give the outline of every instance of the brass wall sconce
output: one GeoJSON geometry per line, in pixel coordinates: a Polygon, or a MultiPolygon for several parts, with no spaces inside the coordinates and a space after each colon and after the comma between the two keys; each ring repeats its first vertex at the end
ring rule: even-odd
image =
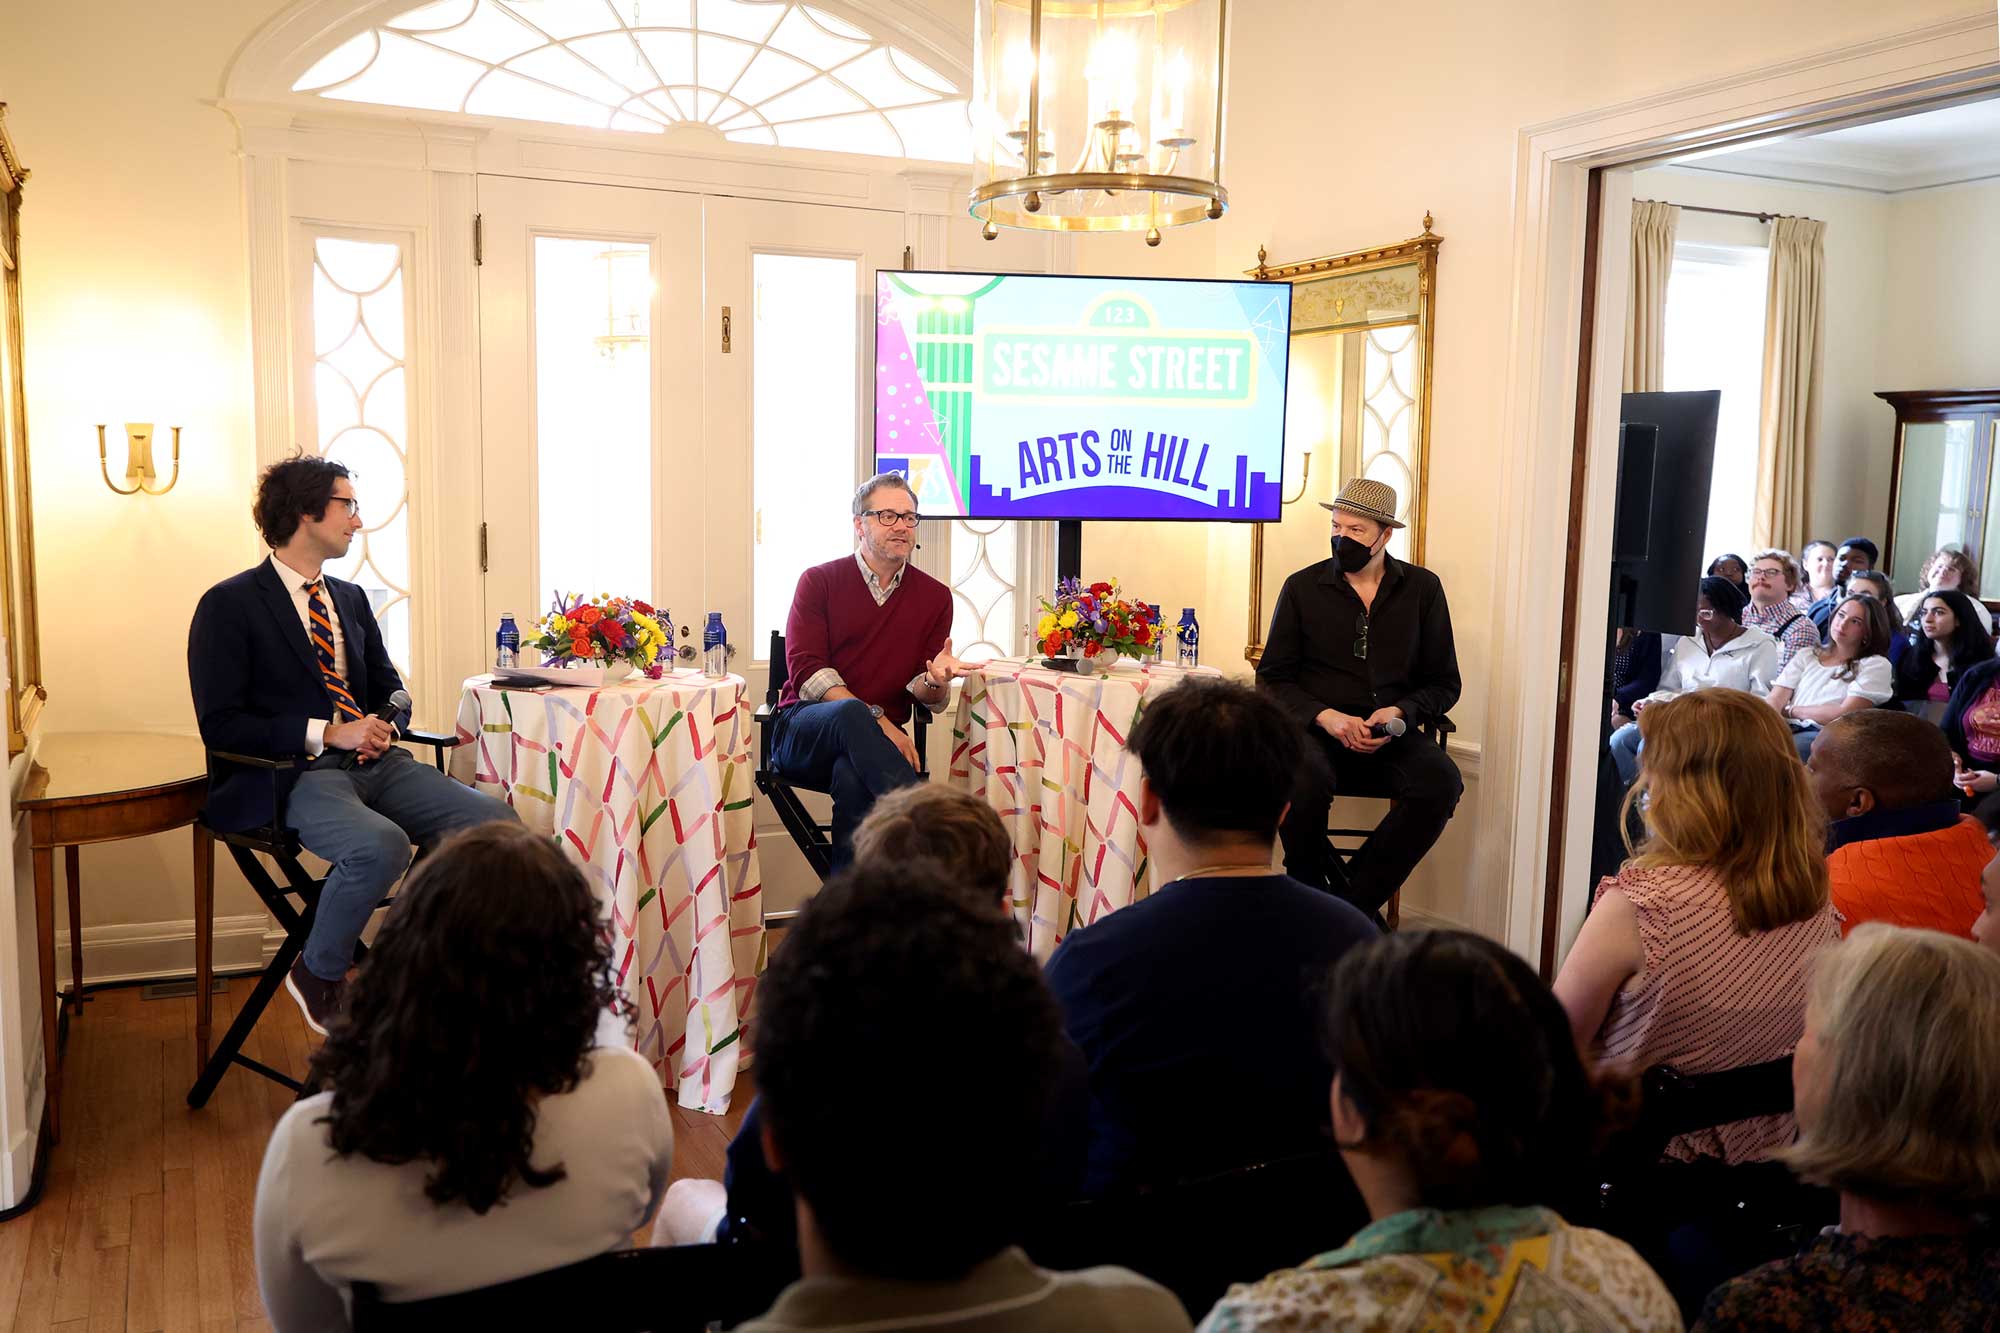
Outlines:
{"type": "Polygon", "coordinates": [[[1304,498],[1310,474],[1310,466],[1312,459],[1312,450],[1304,450],[1301,455],[1301,466],[1299,474],[1299,489],[1296,494],[1288,498],[1281,496],[1281,506],[1289,506],[1296,503],[1304,498]]]}
{"type": "Polygon", "coordinates": [[[172,471],[166,485],[156,488],[150,483],[158,479],[152,460],[153,423],[126,423],[128,442],[128,465],[123,479],[132,485],[123,488],[112,482],[109,472],[106,445],[106,427],[103,423],[96,426],[99,447],[101,471],[108,487],[118,494],[127,495],[143,492],[148,494],[163,495],[172,489],[178,478],[181,426],[172,427],[172,471]]]}

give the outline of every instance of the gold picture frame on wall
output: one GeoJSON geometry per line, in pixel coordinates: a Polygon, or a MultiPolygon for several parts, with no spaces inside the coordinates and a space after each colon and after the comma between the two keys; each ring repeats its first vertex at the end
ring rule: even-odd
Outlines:
{"type": "Polygon", "coordinates": [[[23,751],[46,698],[42,678],[23,373],[20,220],[23,187],[28,176],[9,137],[5,121],[6,105],[0,102],[0,501],[0,615],[0,632],[5,634],[8,655],[7,724],[9,758],[23,751]]]}
{"type": "Polygon", "coordinates": [[[1278,523],[1252,525],[1246,658],[1255,665],[1261,659],[1266,616],[1275,599],[1276,586],[1267,588],[1266,561],[1287,566],[1273,571],[1276,583],[1309,560],[1309,549],[1324,560],[1327,529],[1316,500],[1332,498],[1345,479],[1368,474],[1396,486],[1408,532],[1407,559],[1421,565],[1426,546],[1437,262],[1442,237],[1433,231],[1433,216],[1425,213],[1422,234],[1396,244],[1291,263],[1272,265],[1260,246],[1257,266],[1244,272],[1253,279],[1294,283],[1291,326],[1292,364],[1286,432],[1287,489],[1292,489],[1291,455],[1298,454],[1301,479],[1278,523]],[[1317,386],[1308,373],[1315,358],[1327,361],[1317,386]],[[1325,388],[1326,410],[1315,412],[1312,393],[1325,388]],[[1393,405],[1377,410],[1378,394],[1393,405]],[[1324,460],[1320,470],[1311,466],[1316,453],[1324,460]],[[1329,434],[1322,424],[1329,416],[1334,424],[1329,434]]]}

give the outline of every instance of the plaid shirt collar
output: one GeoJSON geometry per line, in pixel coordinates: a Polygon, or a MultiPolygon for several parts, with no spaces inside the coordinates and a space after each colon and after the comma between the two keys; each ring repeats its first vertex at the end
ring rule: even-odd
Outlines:
{"type": "Polygon", "coordinates": [[[896,573],[885,585],[863,557],[861,550],[857,547],[855,554],[855,559],[865,583],[878,605],[882,604],[898,589],[908,564],[899,567],[896,573]]]}

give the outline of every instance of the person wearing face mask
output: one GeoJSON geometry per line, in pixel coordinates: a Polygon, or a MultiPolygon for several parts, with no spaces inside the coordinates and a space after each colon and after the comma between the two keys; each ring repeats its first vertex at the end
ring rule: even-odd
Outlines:
{"type": "Polygon", "coordinates": [[[1303,768],[1281,830],[1288,874],[1347,899],[1368,913],[1378,913],[1440,836],[1464,790],[1460,773],[1443,748],[1414,734],[1420,725],[1442,719],[1459,697],[1461,684],[1446,596],[1435,573],[1388,555],[1387,546],[1398,522],[1396,493],[1383,483],[1361,477],[1347,482],[1327,508],[1332,512],[1331,557],[1291,574],[1277,599],[1256,678],[1316,741],[1303,768]],[[1326,840],[1329,807],[1337,791],[1389,798],[1392,808],[1345,867],[1326,840]]]}

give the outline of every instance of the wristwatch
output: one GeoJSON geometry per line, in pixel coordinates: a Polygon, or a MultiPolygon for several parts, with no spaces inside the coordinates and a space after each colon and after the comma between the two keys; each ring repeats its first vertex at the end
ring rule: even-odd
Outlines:
{"type": "Polygon", "coordinates": [[[884,715],[884,709],[880,706],[870,704],[868,710],[872,719],[879,721],[884,715]]]}

